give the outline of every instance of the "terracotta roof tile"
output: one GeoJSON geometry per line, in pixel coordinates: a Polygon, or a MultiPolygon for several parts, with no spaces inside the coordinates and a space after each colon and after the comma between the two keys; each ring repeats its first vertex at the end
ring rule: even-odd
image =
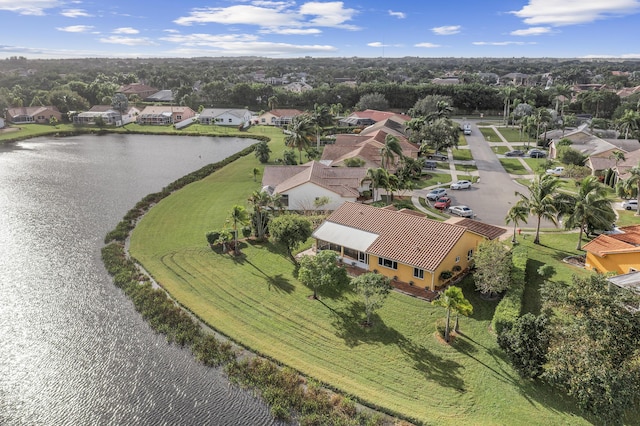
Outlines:
{"type": "Polygon", "coordinates": [[[584,250],[590,253],[596,254],[597,256],[602,257],[607,254],[628,251],[634,251],[640,248],[612,237],[611,235],[606,235],[602,234],[593,240],[583,246],[584,250]]]}
{"type": "Polygon", "coordinates": [[[457,243],[466,231],[464,227],[396,211],[382,209],[357,203],[346,202],[328,217],[327,221],[380,235],[369,248],[368,252],[377,256],[383,257],[431,271],[436,269],[457,243]]]}
{"type": "Polygon", "coordinates": [[[457,221],[456,224],[460,226],[464,226],[466,228],[470,231],[485,237],[491,240],[497,238],[507,231],[503,228],[467,218],[457,221]]]}

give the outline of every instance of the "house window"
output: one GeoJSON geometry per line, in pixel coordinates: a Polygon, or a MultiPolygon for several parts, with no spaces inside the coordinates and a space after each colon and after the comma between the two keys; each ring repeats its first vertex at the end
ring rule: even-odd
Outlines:
{"type": "Polygon", "coordinates": [[[182,116],[180,115],[176,115],[176,120],[180,121],[182,120],[182,116]]]}
{"type": "Polygon", "coordinates": [[[457,256],[455,260],[455,263],[459,263],[460,261],[460,256],[457,256]]]}
{"type": "Polygon", "coordinates": [[[629,268],[629,273],[637,272],[637,269],[633,268],[629,268]]]}
{"type": "Polygon", "coordinates": [[[472,259],[473,255],[473,249],[470,249],[467,253],[467,260],[470,261],[472,259]]]}
{"type": "Polygon", "coordinates": [[[362,263],[368,264],[369,262],[369,257],[367,253],[363,252],[358,252],[358,261],[362,263]]]}
{"type": "Polygon", "coordinates": [[[397,262],[389,259],[383,258],[378,258],[378,264],[386,268],[397,270],[398,268],[397,262]]]}
{"type": "Polygon", "coordinates": [[[288,194],[281,194],[280,199],[280,201],[284,207],[288,207],[289,205],[289,198],[288,194]]]}
{"type": "Polygon", "coordinates": [[[419,268],[414,268],[413,273],[413,275],[415,278],[424,279],[424,270],[419,268]]]}
{"type": "Polygon", "coordinates": [[[228,121],[230,123],[232,123],[232,118],[229,118],[228,121]]]}
{"type": "Polygon", "coordinates": [[[266,119],[265,118],[261,118],[260,122],[263,123],[267,122],[266,121],[266,119]]]}

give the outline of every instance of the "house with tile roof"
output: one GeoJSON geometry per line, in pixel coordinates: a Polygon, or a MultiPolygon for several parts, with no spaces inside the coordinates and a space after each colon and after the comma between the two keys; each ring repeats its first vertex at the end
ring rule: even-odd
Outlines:
{"type": "Polygon", "coordinates": [[[392,117],[397,117],[402,120],[407,121],[411,119],[411,117],[405,114],[401,114],[392,112],[368,109],[363,111],[355,111],[348,116],[343,118],[339,121],[339,125],[345,127],[358,127],[369,126],[392,117]]]}
{"type": "Polygon", "coordinates": [[[601,273],[614,272],[618,274],[624,274],[637,271],[640,271],[640,225],[632,225],[618,228],[619,232],[608,234],[602,234],[582,247],[586,251],[585,266],[586,269],[601,273]]]}
{"type": "Polygon", "coordinates": [[[6,110],[5,119],[9,122],[15,124],[49,124],[51,119],[54,118],[59,122],[62,118],[62,113],[54,106],[34,106],[30,107],[19,107],[9,108],[6,110]]]}
{"type": "Polygon", "coordinates": [[[97,119],[100,117],[105,125],[114,125],[118,126],[127,124],[136,121],[141,111],[136,107],[132,106],[128,108],[128,110],[121,114],[120,112],[115,110],[111,105],[95,105],[89,109],[89,110],[78,114],[73,117],[73,123],[77,125],[95,125],[97,119]]]}
{"type": "Polygon", "coordinates": [[[158,89],[147,85],[142,83],[137,82],[123,85],[116,90],[116,93],[121,93],[125,94],[128,98],[132,95],[137,95],[140,99],[144,99],[158,92],[158,89]]]}
{"type": "Polygon", "coordinates": [[[148,106],[143,109],[138,118],[138,124],[163,125],[168,125],[187,120],[196,116],[196,112],[189,107],[185,106],[148,106]]]}
{"type": "Polygon", "coordinates": [[[217,124],[215,125],[232,126],[236,127],[244,124],[252,122],[251,121],[253,113],[247,109],[212,108],[204,108],[201,112],[198,119],[201,124],[210,125],[217,124]]]}
{"type": "Polygon", "coordinates": [[[419,288],[434,291],[447,283],[440,277],[443,271],[467,270],[472,264],[473,255],[482,241],[497,238],[507,231],[502,228],[468,219],[452,223],[437,221],[408,211],[374,207],[358,203],[347,202],[334,211],[313,233],[317,250],[333,250],[338,252],[342,261],[361,269],[379,273],[396,280],[419,288]]]}
{"type": "MultiPolygon", "coordinates": [[[[420,151],[419,146],[410,142],[404,134],[404,119],[397,117],[391,117],[366,128],[358,134],[337,134],[334,144],[325,145],[320,162],[332,166],[344,166],[347,160],[357,158],[363,161],[366,168],[379,168],[382,164],[381,150],[384,145],[387,135],[393,135],[398,139],[404,156],[417,159],[420,151]]],[[[396,158],[395,163],[389,166],[390,171],[394,171],[402,159],[396,158]]]]}
{"type": "Polygon", "coordinates": [[[291,123],[294,118],[304,114],[304,112],[296,109],[273,109],[275,110],[268,111],[258,116],[257,120],[257,124],[266,125],[271,125],[281,127],[285,126],[291,123]]]}
{"type": "Polygon", "coordinates": [[[351,168],[335,168],[323,165],[316,160],[302,165],[288,166],[265,166],[262,180],[263,190],[271,194],[280,194],[283,205],[289,210],[302,211],[309,211],[318,209],[325,210],[335,210],[346,202],[355,202],[363,191],[368,190],[369,186],[363,182],[367,172],[366,168],[357,167],[351,168]],[[330,202],[321,206],[316,206],[316,201],[326,196],[330,202]]]}

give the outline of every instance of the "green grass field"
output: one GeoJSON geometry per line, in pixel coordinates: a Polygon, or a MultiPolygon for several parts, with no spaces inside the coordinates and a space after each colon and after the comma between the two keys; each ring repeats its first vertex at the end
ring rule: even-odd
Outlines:
{"type": "MultiPolygon", "coordinates": [[[[311,292],[295,279],[293,265],[277,248],[267,243],[243,243],[241,257],[217,254],[208,247],[204,234],[209,230],[222,227],[233,204],[244,204],[251,191],[259,189],[249,170],[260,166],[254,156],[246,156],[203,180],[189,185],[161,201],[139,223],[132,235],[130,251],[168,292],[205,322],[255,352],[263,354],[369,404],[420,422],[443,425],[528,425],[535,424],[572,425],[589,424],[570,400],[547,387],[521,379],[508,364],[488,328],[496,302],[481,301],[470,279],[463,283],[465,294],[475,307],[473,317],[461,319],[462,334],[449,346],[434,337],[436,320],[444,317],[444,310],[417,299],[393,292],[382,309],[374,315],[374,326],[366,329],[360,326],[364,314],[355,295],[347,291],[315,301],[308,299],[311,292]]],[[[282,151],[282,134],[267,129],[274,153],[282,151]]]]}
{"type": "Polygon", "coordinates": [[[526,136],[521,136],[518,127],[497,127],[497,130],[507,141],[512,143],[517,142],[521,142],[523,137],[526,139],[526,136]]]}
{"type": "Polygon", "coordinates": [[[532,173],[526,169],[520,162],[518,159],[512,158],[500,158],[500,162],[507,172],[507,173],[517,175],[524,175],[532,173]]]}
{"type": "Polygon", "coordinates": [[[453,159],[455,160],[459,160],[466,161],[473,160],[473,157],[470,149],[453,149],[452,151],[453,159]]]}

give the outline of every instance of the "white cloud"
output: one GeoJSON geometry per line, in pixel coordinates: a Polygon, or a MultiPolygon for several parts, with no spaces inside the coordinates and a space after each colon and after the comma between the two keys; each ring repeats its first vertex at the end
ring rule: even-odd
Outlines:
{"type": "Polygon", "coordinates": [[[527,25],[540,25],[544,24],[556,26],[562,26],[579,24],[592,22],[596,20],[636,13],[640,7],[640,0],[565,0],[561,1],[555,0],[530,0],[521,10],[508,12],[522,19],[527,25]]]}
{"type": "Polygon", "coordinates": [[[431,29],[434,34],[441,35],[451,35],[459,33],[461,29],[461,25],[457,25],[453,26],[447,26],[435,27],[431,29]]]}
{"type": "Polygon", "coordinates": [[[384,47],[388,46],[380,42],[370,42],[372,43],[367,43],[367,46],[372,47],[384,47]]]}
{"type": "Polygon", "coordinates": [[[509,35],[516,36],[535,36],[539,35],[548,34],[552,32],[551,28],[549,27],[530,27],[530,28],[512,31],[509,35]]]}
{"type": "Polygon", "coordinates": [[[45,15],[45,10],[61,6],[62,2],[58,0],[37,0],[21,2],[10,0],[0,0],[0,10],[3,10],[18,13],[22,15],[33,15],[40,16],[45,15]]]}
{"type": "Polygon", "coordinates": [[[122,28],[117,28],[112,31],[112,33],[117,34],[137,34],[140,32],[139,31],[133,28],[129,27],[120,27],[122,28]]]}
{"type": "Polygon", "coordinates": [[[276,28],[272,29],[262,29],[257,32],[264,34],[271,34],[292,35],[312,35],[321,34],[322,32],[321,30],[314,28],[303,29],[299,28],[276,28]]]}
{"type": "Polygon", "coordinates": [[[111,36],[107,37],[101,38],[98,40],[103,43],[114,44],[118,44],[130,46],[148,45],[152,45],[157,44],[147,38],[138,38],[118,36],[111,36]]]}
{"type": "Polygon", "coordinates": [[[426,42],[422,42],[420,43],[414,44],[414,47],[429,48],[435,48],[442,47],[442,46],[437,44],[426,42]]]}
{"type": "Polygon", "coordinates": [[[400,19],[402,19],[406,18],[406,14],[403,12],[398,12],[390,10],[388,12],[390,16],[396,17],[400,19]]]}
{"type": "Polygon", "coordinates": [[[77,26],[57,27],[55,28],[59,31],[75,33],[83,33],[88,32],[94,28],[93,26],[81,25],[75,25],[77,26]]]}
{"type": "Polygon", "coordinates": [[[252,25],[271,31],[275,29],[321,27],[328,27],[355,30],[360,28],[347,24],[358,12],[354,9],[345,8],[343,2],[308,2],[303,4],[296,10],[295,3],[255,1],[250,4],[235,5],[227,7],[215,7],[194,9],[186,16],[178,18],[173,22],[179,25],[190,26],[196,24],[205,24],[214,23],[226,25],[252,25]]]}
{"type": "Polygon", "coordinates": [[[66,9],[61,12],[61,15],[67,17],[71,18],[86,17],[90,17],[94,16],[90,14],[89,13],[82,9],[66,9]]]}
{"type": "Polygon", "coordinates": [[[614,55],[605,55],[593,54],[581,56],[581,58],[602,58],[606,59],[621,58],[627,58],[629,59],[640,58],[640,53],[628,53],[630,54],[614,55]]]}
{"type": "Polygon", "coordinates": [[[477,42],[472,42],[473,45],[484,46],[498,46],[519,45],[533,45],[538,43],[532,42],[522,42],[514,41],[492,42],[488,42],[481,41],[477,42]]]}

